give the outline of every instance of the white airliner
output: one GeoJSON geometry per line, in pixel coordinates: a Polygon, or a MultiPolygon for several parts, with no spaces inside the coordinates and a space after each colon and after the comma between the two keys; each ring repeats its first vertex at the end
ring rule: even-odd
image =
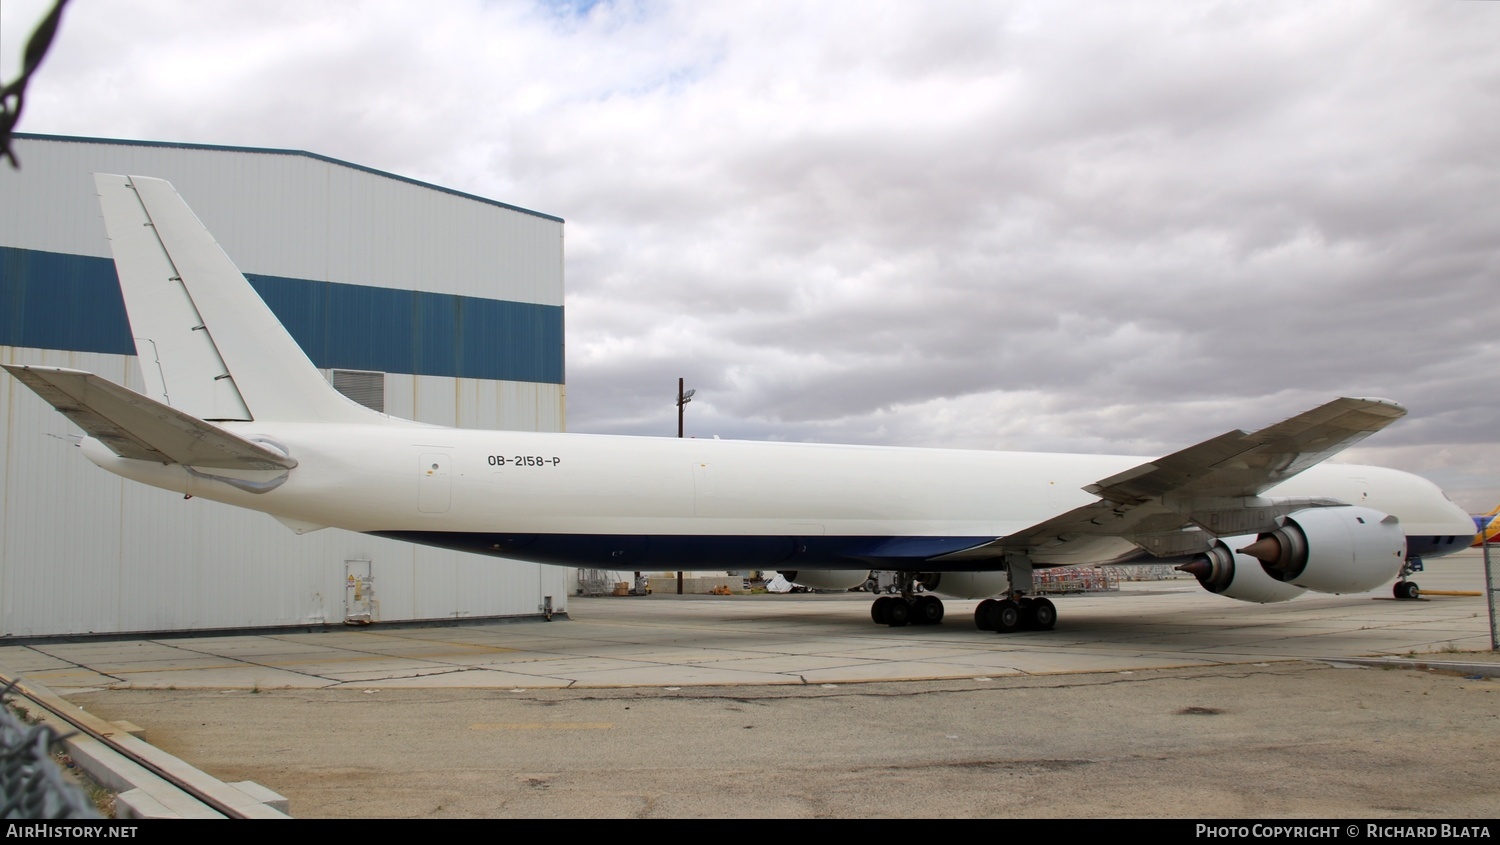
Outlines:
{"type": "Polygon", "coordinates": [[[1058,615],[1051,601],[1031,595],[1034,567],[1164,560],[1179,563],[1211,592],[1251,603],[1289,600],[1304,591],[1365,592],[1396,578],[1397,597],[1416,597],[1408,575],[1421,559],[1466,548],[1474,532],[1470,517],[1423,478],[1384,468],[1321,463],[1405,414],[1391,401],[1342,398],[1253,433],[1232,431],[1154,461],[1112,456],[992,452],[450,429],[392,418],[348,401],[325,380],[169,183],[158,179],[99,174],[95,178],[147,391],[144,396],[85,371],[6,365],[12,374],[83,429],[83,453],[101,468],[146,484],[267,513],[299,533],[329,526],[504,558],[610,570],[774,570],[805,586],[842,587],[860,584],[871,569],[898,571],[903,594],[874,601],[873,621],[894,626],[941,622],[945,608],[936,595],[981,599],[974,621],[983,630],[1051,629],[1058,615]]]}

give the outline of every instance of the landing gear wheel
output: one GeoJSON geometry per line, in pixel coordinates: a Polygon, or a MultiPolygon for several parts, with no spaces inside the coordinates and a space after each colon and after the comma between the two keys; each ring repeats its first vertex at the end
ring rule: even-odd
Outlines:
{"type": "Polygon", "coordinates": [[[1420,598],[1420,589],[1416,583],[1411,581],[1397,581],[1393,586],[1393,594],[1396,599],[1405,600],[1414,600],[1420,598]]]}
{"type": "Polygon", "coordinates": [[[886,622],[891,627],[901,627],[907,625],[912,615],[912,607],[903,598],[895,597],[886,597],[889,602],[886,614],[886,622]]]}
{"type": "Polygon", "coordinates": [[[999,633],[1013,633],[1022,626],[1022,613],[1020,605],[1011,599],[1005,599],[996,602],[989,612],[992,629],[999,633]]]}
{"type": "Polygon", "coordinates": [[[990,617],[991,610],[997,601],[993,599],[985,599],[976,606],[974,613],[974,622],[977,629],[981,631],[994,631],[993,623],[990,617]]]}
{"type": "Polygon", "coordinates": [[[1045,598],[1039,598],[1032,601],[1031,618],[1035,629],[1044,631],[1053,629],[1057,621],[1057,612],[1054,604],[1045,598]]]}
{"type": "Polygon", "coordinates": [[[945,609],[941,600],[931,595],[923,595],[915,598],[911,620],[912,624],[927,625],[940,624],[945,614],[945,609]]]}
{"type": "Polygon", "coordinates": [[[876,599],[872,604],[870,610],[872,621],[878,625],[889,624],[889,606],[891,599],[887,596],[883,596],[876,599]]]}
{"type": "Polygon", "coordinates": [[[1030,597],[1023,597],[1017,600],[1020,609],[1020,628],[1023,630],[1029,630],[1035,628],[1034,600],[1030,597]]]}

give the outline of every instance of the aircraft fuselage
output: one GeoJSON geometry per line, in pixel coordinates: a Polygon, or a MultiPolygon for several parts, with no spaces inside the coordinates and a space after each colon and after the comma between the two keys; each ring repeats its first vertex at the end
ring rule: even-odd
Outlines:
{"type": "MultiPolygon", "coordinates": [[[[1142,463],[1138,457],[465,430],[402,424],[375,426],[304,423],[229,423],[223,427],[247,438],[276,442],[299,463],[280,484],[260,493],[250,488],[273,474],[204,470],[119,458],[95,440],[84,443],[91,460],[114,473],[165,489],[264,512],[308,527],[329,526],[479,553],[552,564],[619,569],[859,569],[873,560],[900,560],[903,541],[913,547],[912,561],[931,558],[935,550],[958,551],[1096,500],[1083,486],[1142,463]]],[[[1267,492],[1266,496],[1326,495],[1398,515],[1410,540],[1431,555],[1463,514],[1433,485],[1418,477],[1384,468],[1324,463],[1267,492]]],[[[1034,553],[1042,566],[1129,558],[1137,547],[1120,537],[1067,544],[1065,553],[1034,553]]],[[[969,571],[993,568],[993,562],[928,560],[926,571],[969,571]]]]}

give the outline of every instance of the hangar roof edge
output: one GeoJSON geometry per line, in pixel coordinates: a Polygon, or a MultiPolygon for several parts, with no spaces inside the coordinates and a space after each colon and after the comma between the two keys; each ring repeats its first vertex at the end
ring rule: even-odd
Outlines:
{"type": "Polygon", "coordinates": [[[561,223],[565,222],[563,218],[453,189],[365,166],[302,150],[176,142],[118,139],[16,132],[11,136],[15,139],[173,148],[257,153],[275,155],[300,156],[349,168],[518,212],[561,223]]]}

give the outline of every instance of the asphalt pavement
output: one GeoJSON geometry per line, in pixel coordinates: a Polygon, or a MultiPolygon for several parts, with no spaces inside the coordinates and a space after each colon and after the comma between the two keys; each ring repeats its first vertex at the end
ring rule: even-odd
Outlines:
{"type": "Polygon", "coordinates": [[[291,815],[314,817],[584,817],[1119,816],[1490,817],[1500,808],[1500,718],[1485,598],[1467,594],[1485,589],[1477,555],[1434,561],[1419,579],[1428,598],[1397,602],[1387,591],[1351,596],[1309,595],[1281,605],[1246,605],[1207,594],[1190,580],[1127,583],[1117,592],[1059,597],[1057,630],[1003,635],[976,631],[969,617],[976,602],[950,601],[942,626],[887,628],[870,623],[868,595],[573,597],[567,618],[537,621],[0,645],[0,670],[46,688],[101,719],[134,722],[148,743],[226,781],[252,780],[289,798],[291,815]]]}

